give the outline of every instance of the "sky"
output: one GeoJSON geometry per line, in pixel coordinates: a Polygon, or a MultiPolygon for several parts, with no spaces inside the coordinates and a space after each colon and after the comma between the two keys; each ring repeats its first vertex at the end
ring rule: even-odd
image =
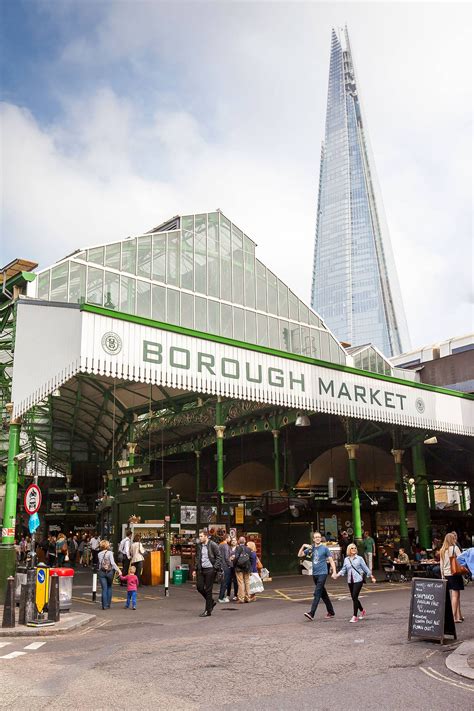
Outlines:
{"type": "Polygon", "coordinates": [[[142,233],[174,215],[220,209],[258,243],[257,256],[309,304],[310,297],[320,151],[324,131],[331,28],[348,25],[366,122],[387,217],[413,348],[473,331],[472,145],[472,12],[470,3],[274,2],[161,2],[145,0],[1,0],[1,264],[19,257],[38,261],[43,268],[77,249],[142,233]]]}

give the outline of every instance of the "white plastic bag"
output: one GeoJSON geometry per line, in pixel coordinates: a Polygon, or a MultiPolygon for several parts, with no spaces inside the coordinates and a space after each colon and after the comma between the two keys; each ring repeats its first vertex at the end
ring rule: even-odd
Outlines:
{"type": "Polygon", "coordinates": [[[260,576],[261,580],[264,580],[269,577],[269,573],[268,569],[264,568],[263,567],[260,571],[260,576]]]}
{"type": "Polygon", "coordinates": [[[253,594],[260,593],[264,591],[264,587],[261,579],[258,573],[251,573],[250,578],[250,593],[253,594]]]}

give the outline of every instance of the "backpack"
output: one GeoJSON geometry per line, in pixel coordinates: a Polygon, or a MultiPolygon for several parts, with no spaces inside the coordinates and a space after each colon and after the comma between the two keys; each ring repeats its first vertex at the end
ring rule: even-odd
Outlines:
{"type": "Polygon", "coordinates": [[[112,568],[112,566],[110,561],[110,557],[111,556],[107,557],[108,553],[108,551],[106,551],[102,560],[100,568],[103,572],[110,572],[112,568]]]}
{"type": "Polygon", "coordinates": [[[245,546],[241,546],[239,554],[235,562],[235,567],[239,570],[243,572],[250,572],[251,568],[250,556],[245,546]]]}

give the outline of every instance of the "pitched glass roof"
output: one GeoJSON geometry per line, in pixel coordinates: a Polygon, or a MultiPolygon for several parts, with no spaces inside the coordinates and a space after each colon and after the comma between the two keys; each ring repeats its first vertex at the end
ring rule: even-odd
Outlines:
{"type": "Polygon", "coordinates": [[[29,294],[46,300],[79,303],[87,302],[107,308],[234,339],[342,364],[346,364],[346,353],[318,315],[303,302],[255,256],[255,242],[221,212],[177,216],[146,233],[108,244],[99,245],[73,253],[55,265],[39,272],[37,281],[30,288],[29,294]]]}

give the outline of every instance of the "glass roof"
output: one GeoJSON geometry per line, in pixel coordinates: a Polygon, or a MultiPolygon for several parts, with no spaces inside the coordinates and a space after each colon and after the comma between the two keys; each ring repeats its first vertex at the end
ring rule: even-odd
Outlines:
{"type": "Polygon", "coordinates": [[[95,304],[107,308],[234,339],[340,364],[346,364],[346,353],[318,315],[303,302],[255,256],[255,242],[220,212],[178,216],[142,235],[77,251],[52,267],[41,271],[28,294],[52,301],[95,304]]]}

